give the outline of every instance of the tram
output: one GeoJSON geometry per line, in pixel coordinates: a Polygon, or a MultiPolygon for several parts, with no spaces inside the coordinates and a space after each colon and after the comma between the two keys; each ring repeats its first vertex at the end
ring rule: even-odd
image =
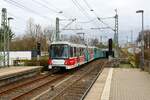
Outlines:
{"type": "Polygon", "coordinates": [[[99,48],[85,45],[77,44],[72,43],[64,41],[56,41],[58,42],[54,42],[50,44],[49,49],[49,54],[48,67],[49,69],[58,68],[72,69],[76,67],[79,67],[81,65],[91,61],[97,58],[105,56],[104,55],[104,54],[99,48]]]}

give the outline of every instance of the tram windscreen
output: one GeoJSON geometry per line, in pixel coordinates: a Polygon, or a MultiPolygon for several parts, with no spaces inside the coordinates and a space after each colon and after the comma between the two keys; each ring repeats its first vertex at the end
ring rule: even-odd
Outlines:
{"type": "Polygon", "coordinates": [[[68,45],[60,44],[53,44],[52,46],[51,44],[49,51],[51,59],[52,58],[57,58],[55,59],[60,58],[68,58],[68,53],[69,49],[68,51],[68,45]]]}

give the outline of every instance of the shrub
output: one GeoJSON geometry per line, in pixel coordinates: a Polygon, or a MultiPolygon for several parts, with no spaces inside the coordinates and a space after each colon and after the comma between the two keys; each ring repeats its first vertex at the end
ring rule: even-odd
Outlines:
{"type": "Polygon", "coordinates": [[[44,70],[47,70],[48,66],[48,58],[46,57],[41,58],[38,62],[36,59],[28,60],[14,60],[14,65],[17,66],[44,66],[44,70]]]}
{"type": "Polygon", "coordinates": [[[135,55],[135,64],[138,68],[139,67],[140,61],[140,53],[136,54],[135,55]]]}

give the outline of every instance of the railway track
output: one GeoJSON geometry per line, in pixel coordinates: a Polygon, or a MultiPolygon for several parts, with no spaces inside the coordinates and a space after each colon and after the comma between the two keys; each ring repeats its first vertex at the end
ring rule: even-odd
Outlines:
{"type": "Polygon", "coordinates": [[[59,74],[47,74],[28,81],[21,84],[10,87],[9,88],[0,90],[0,99],[5,100],[46,100],[52,99],[53,100],[79,100],[84,97],[96,79],[97,76],[101,74],[100,73],[103,67],[101,66],[106,62],[101,60],[97,60],[95,61],[91,61],[93,62],[83,65],[83,66],[68,72],[59,74]],[[48,92],[45,92],[46,91],[48,92]]]}
{"type": "Polygon", "coordinates": [[[39,92],[41,88],[46,86],[46,87],[50,85],[50,84],[53,85],[50,83],[53,83],[65,77],[67,75],[65,74],[63,75],[56,76],[55,78],[54,78],[50,80],[43,84],[39,85],[39,86],[34,88],[31,90],[20,95],[13,98],[11,99],[14,100],[23,100],[24,99],[29,100],[32,94],[33,97],[33,93],[38,91],[39,92]]]}
{"type": "Polygon", "coordinates": [[[2,95],[12,91],[18,88],[20,88],[28,85],[37,81],[39,81],[49,76],[49,74],[47,75],[42,76],[44,75],[42,75],[38,77],[34,78],[32,78],[20,84],[16,84],[8,86],[5,87],[5,89],[1,89],[0,92],[0,96],[2,96],[2,95]]]}
{"type": "Polygon", "coordinates": [[[46,93],[37,98],[32,99],[35,100],[79,100],[85,97],[86,95],[86,94],[98,76],[101,72],[104,64],[106,62],[104,61],[97,60],[97,61],[92,62],[88,64],[85,68],[80,69],[77,73],[73,74],[73,75],[70,79],[66,81],[62,84],[61,85],[57,85],[53,91],[49,91],[46,93]]]}
{"type": "Polygon", "coordinates": [[[44,91],[44,87],[46,87],[59,80],[65,77],[68,74],[64,73],[66,74],[55,74],[57,75],[48,74],[41,77],[39,77],[35,79],[29,81],[22,84],[17,85],[7,88],[9,89],[4,89],[4,90],[0,92],[0,99],[5,100],[15,100],[26,99],[23,97],[30,98],[31,98],[31,93],[32,95],[32,97],[34,93],[32,92],[38,92],[36,91],[40,92],[39,89],[42,91],[42,88],[44,91]]]}
{"type": "MultiPolygon", "coordinates": [[[[96,67],[96,68],[89,70],[83,75],[73,83],[68,86],[69,87],[64,88],[64,90],[63,90],[58,94],[51,99],[52,100],[81,100],[79,99],[84,98],[84,96],[87,90],[95,79],[95,78],[101,69],[103,67],[99,68],[101,67],[96,67]]],[[[99,66],[98,64],[97,66],[99,66]]]]}

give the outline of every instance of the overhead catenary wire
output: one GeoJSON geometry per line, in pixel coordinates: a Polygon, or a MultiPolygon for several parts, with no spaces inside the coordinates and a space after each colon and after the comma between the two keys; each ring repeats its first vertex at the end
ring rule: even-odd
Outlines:
{"type": "Polygon", "coordinates": [[[10,12],[7,12],[9,16],[13,17],[15,21],[23,22],[21,21],[24,20],[23,18],[15,15],[10,12]],[[16,21],[16,19],[17,19],[17,20],[16,21]]]}
{"type": "MultiPolygon", "coordinates": [[[[89,15],[87,11],[81,6],[77,0],[72,0],[73,3],[79,10],[88,20],[91,20],[89,15]]],[[[96,25],[94,22],[93,25],[96,25]]],[[[98,27],[100,26],[95,26],[98,27]]],[[[93,22],[92,20],[91,22],[93,22]]]]}
{"type": "Polygon", "coordinates": [[[65,25],[63,29],[62,27],[62,30],[66,28],[70,25],[75,21],[77,20],[75,19],[74,19],[66,25],[65,25]]]}
{"type": "Polygon", "coordinates": [[[79,10],[86,18],[90,19],[90,16],[89,18],[88,14],[84,9],[76,0],[72,0],[73,3],[79,10]]]}
{"type": "Polygon", "coordinates": [[[49,4],[47,5],[51,6],[57,10],[55,11],[62,11],[62,10],[54,6],[54,5],[49,2],[45,0],[39,0],[42,2],[46,5],[49,4]]]}
{"type": "Polygon", "coordinates": [[[87,6],[90,10],[91,11],[96,15],[94,16],[98,16],[92,8],[88,3],[86,0],[83,0],[87,6]]]}
{"type": "Polygon", "coordinates": [[[38,1],[36,0],[32,0],[35,3],[43,7],[43,8],[49,9],[51,11],[58,14],[61,14],[63,17],[68,18],[68,16],[66,14],[64,14],[63,10],[59,9],[58,8],[54,7],[54,5],[51,4],[54,8],[49,7],[47,4],[50,4],[48,1],[45,1],[45,0],[40,0],[41,2],[38,1]],[[54,9],[55,8],[55,9],[54,9]]]}
{"type": "Polygon", "coordinates": [[[62,10],[62,13],[61,13],[64,17],[69,19],[70,18],[75,18],[75,16],[73,16],[73,15],[69,13],[64,11],[64,10],[57,7],[53,4],[48,1],[50,0],[39,0],[46,4],[50,5],[51,6],[57,10],[61,12],[62,10]]]}
{"type": "MultiPolygon", "coordinates": [[[[37,11],[35,11],[35,10],[28,7],[19,2],[18,1],[20,0],[14,1],[16,0],[3,0],[9,3],[10,4],[22,9],[27,11],[33,14],[35,14],[45,19],[51,20],[47,17],[48,16],[44,16],[42,15],[37,11]]],[[[75,1],[75,3],[82,14],[88,18],[89,20],[90,21],[86,21],[82,23],[90,23],[94,21],[94,19],[91,19],[87,11],[85,10],[87,9],[83,9],[85,8],[81,6],[83,5],[79,4],[81,3],[76,0],[71,0],[74,1],[75,1]]],[[[39,1],[33,0],[31,1],[34,1],[39,2],[39,6],[40,4],[41,6],[50,10],[50,6],[49,8],[46,4],[43,5],[42,1],[41,4],[39,1]]],[[[58,11],[56,10],[54,11],[57,11],[53,13],[55,13],[58,11]]],[[[95,23],[94,24],[95,26],[95,23]]]]}
{"type": "Polygon", "coordinates": [[[60,9],[56,7],[52,4],[49,3],[51,2],[49,2],[46,0],[39,0],[41,1],[45,3],[45,4],[49,4],[52,6],[59,11],[62,11],[60,9]]]}
{"type": "MultiPolygon", "coordinates": [[[[3,0],[15,6],[20,8],[29,12],[37,15],[39,16],[41,15],[37,12],[25,6],[20,3],[13,0],[3,0]]],[[[87,15],[88,13],[87,12],[83,12],[84,11],[85,11],[83,7],[81,7],[79,3],[76,1],[77,5],[78,7],[79,5],[79,9],[83,9],[82,10],[82,13],[84,13],[85,16],[89,18],[87,15]]],[[[51,10],[48,6],[46,6],[39,2],[34,0],[31,0],[37,3],[43,7],[47,7],[46,8],[51,10]]],[[[47,18],[46,19],[50,20],[46,17],[46,16],[42,16],[42,19],[44,17],[45,19],[45,17],[47,18]]],[[[53,10],[56,14],[58,12],[53,10]]]]}
{"type": "MultiPolygon", "coordinates": [[[[86,0],[83,0],[87,6],[90,10],[91,11],[93,12],[97,19],[99,21],[105,25],[109,28],[114,31],[115,30],[102,20],[103,18],[98,17],[98,16],[89,4],[86,0]]],[[[115,18],[113,17],[108,17],[111,18],[115,18]]]]}
{"type": "MultiPolygon", "coordinates": [[[[52,9],[47,6],[48,6],[43,4],[35,0],[32,0],[33,1],[33,3],[35,3],[41,6],[42,8],[46,8],[46,9],[52,10],[52,9]]],[[[61,14],[64,18],[70,19],[65,16],[63,12],[62,13],[60,13],[61,11],[53,10],[54,13],[61,14]]],[[[38,14],[38,15],[41,15],[41,14],[38,14]]],[[[50,19],[46,18],[47,19],[50,20],[50,19]]],[[[17,1],[18,2],[18,1],[17,1]]],[[[45,19],[45,18],[44,18],[45,19]]],[[[52,21],[52,20],[51,21],[52,21]]]]}
{"type": "Polygon", "coordinates": [[[37,0],[32,0],[33,3],[40,5],[42,8],[45,8],[53,12],[53,13],[61,14],[64,17],[68,19],[70,19],[68,18],[69,17],[64,14],[64,12],[62,10],[55,10],[55,9],[49,7],[49,6],[46,5],[50,3],[46,1],[46,4],[43,3],[43,1],[40,0],[40,1],[37,1],[37,0]],[[41,1],[41,2],[40,1],[41,1]]]}
{"type": "Polygon", "coordinates": [[[90,23],[98,19],[93,18],[95,19],[93,19],[86,21],[77,21],[80,23],[90,23]]]}
{"type": "Polygon", "coordinates": [[[53,9],[44,4],[43,4],[36,0],[30,0],[37,4],[43,7],[44,8],[46,8],[55,13],[59,13],[59,11],[53,9]]]}
{"type": "Polygon", "coordinates": [[[39,0],[44,3],[41,3],[36,0],[32,0],[34,2],[42,6],[42,7],[46,8],[52,11],[53,12],[58,14],[61,14],[63,17],[68,18],[68,16],[64,14],[63,10],[61,10],[55,7],[55,9],[51,8],[49,6],[46,5],[49,4],[49,2],[43,0],[39,0]],[[56,9],[56,10],[55,10],[56,9]]]}
{"type": "Polygon", "coordinates": [[[13,0],[3,0],[6,2],[12,5],[27,11],[33,14],[40,16],[40,17],[45,19],[50,20],[47,16],[42,15],[39,13],[21,4],[13,0]]]}

